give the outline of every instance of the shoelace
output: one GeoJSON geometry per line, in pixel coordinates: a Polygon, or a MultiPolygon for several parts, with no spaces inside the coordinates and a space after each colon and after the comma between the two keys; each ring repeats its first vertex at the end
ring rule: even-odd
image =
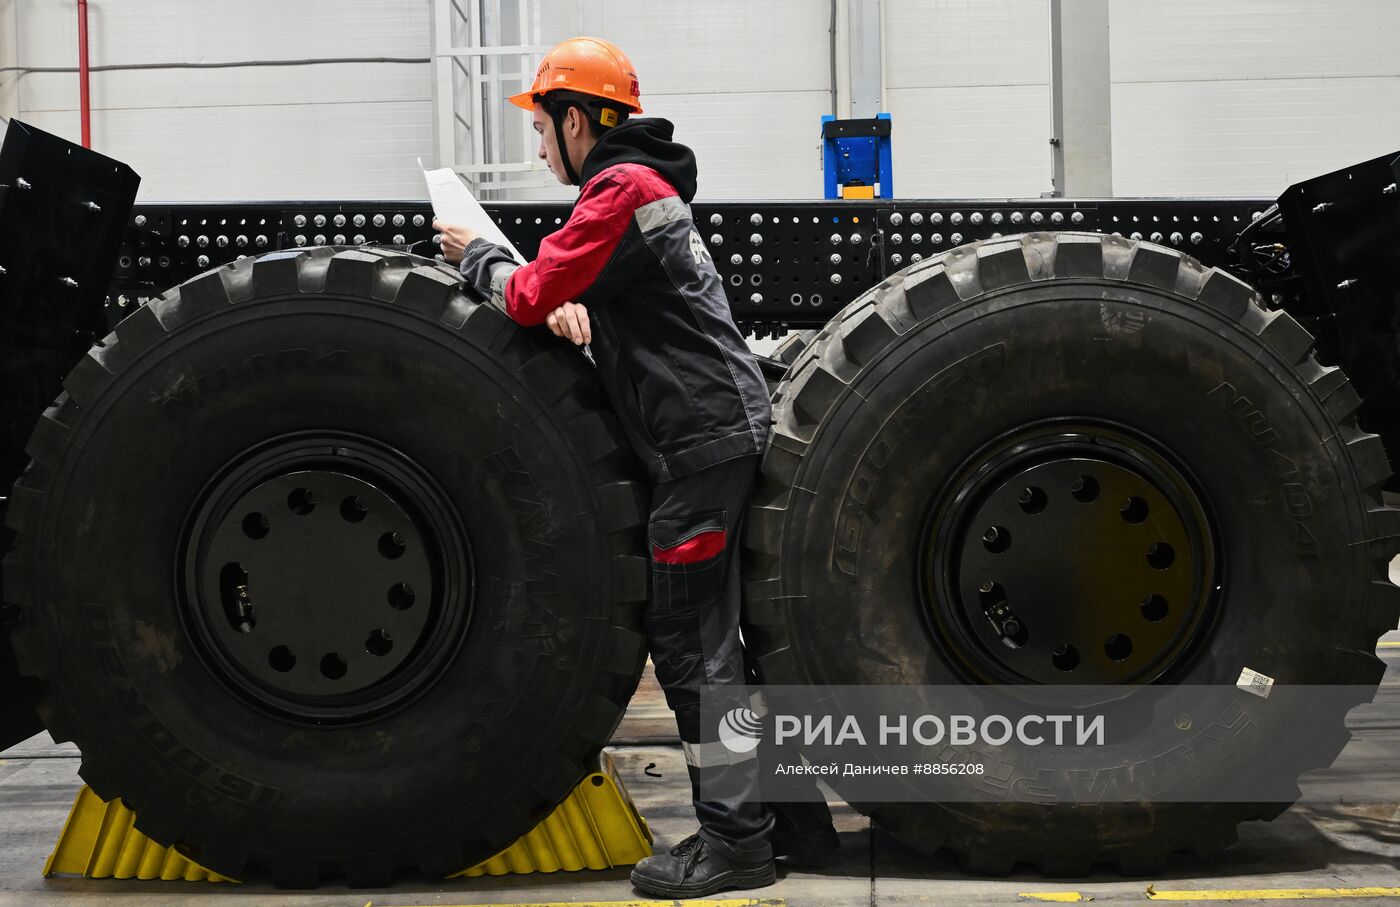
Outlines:
{"type": "Polygon", "coordinates": [[[671,855],[684,858],[685,862],[683,876],[688,878],[694,869],[702,852],[702,842],[697,834],[693,834],[675,845],[670,850],[671,855]]]}

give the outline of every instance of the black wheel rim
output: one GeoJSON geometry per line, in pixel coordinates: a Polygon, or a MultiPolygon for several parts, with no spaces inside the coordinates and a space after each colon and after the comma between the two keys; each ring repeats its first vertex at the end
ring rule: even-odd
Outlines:
{"type": "Polygon", "coordinates": [[[400,452],[363,437],[301,434],[272,440],[228,464],[195,503],[179,564],[182,612],[204,662],[230,689],[267,712],[316,724],[362,721],[400,707],[432,685],[458,651],[470,618],[474,577],[468,539],[447,497],[428,474],[400,452]]]}
{"type": "Polygon", "coordinates": [[[1120,426],[1058,421],[1022,429],[995,441],[968,460],[932,510],[926,538],[921,585],[935,643],[968,680],[1004,684],[1139,684],[1168,680],[1188,663],[1212,622],[1219,595],[1217,538],[1208,508],[1194,481],[1161,444],[1120,426]]]}

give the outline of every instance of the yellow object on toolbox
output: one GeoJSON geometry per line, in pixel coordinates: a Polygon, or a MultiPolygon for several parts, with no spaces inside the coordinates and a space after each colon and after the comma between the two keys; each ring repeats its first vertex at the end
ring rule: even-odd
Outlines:
{"type": "MultiPolygon", "coordinates": [[[[644,818],[637,812],[609,755],[603,752],[588,775],[553,812],[513,844],[488,860],[454,874],[448,878],[612,868],[632,864],[652,853],[652,835],[644,818]]],[[[106,804],[86,786],[81,789],[44,871],[46,877],[58,874],[97,878],[237,882],[201,867],[174,848],[161,846],[134,828],[135,815],[118,799],[106,804]]]]}

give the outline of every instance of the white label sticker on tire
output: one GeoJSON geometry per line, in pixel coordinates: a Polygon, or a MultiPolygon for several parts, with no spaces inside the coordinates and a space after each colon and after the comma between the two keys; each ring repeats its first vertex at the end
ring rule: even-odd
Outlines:
{"type": "Polygon", "coordinates": [[[1274,681],[1272,677],[1259,673],[1245,666],[1242,670],[1236,685],[1240,689],[1263,698],[1268,698],[1274,681]]]}

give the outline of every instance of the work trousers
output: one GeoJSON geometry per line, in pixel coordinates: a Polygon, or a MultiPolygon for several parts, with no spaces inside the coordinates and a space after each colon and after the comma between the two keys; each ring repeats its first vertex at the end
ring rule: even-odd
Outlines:
{"type": "Polygon", "coordinates": [[[768,839],[776,817],[780,828],[800,834],[831,823],[825,803],[763,804],[757,790],[760,751],[737,752],[719,739],[719,720],[729,708],[753,708],[745,694],[746,670],[740,635],[741,591],[739,547],[744,516],[759,462],[756,455],[726,461],[653,488],[648,532],[651,557],[651,599],[645,619],[648,642],[658,680],[675,715],[684,750],[701,837],[713,848],[731,858],[747,861],[769,859],[773,853],[768,839]],[[709,791],[722,791],[718,798],[701,799],[702,777],[709,791]],[[714,695],[719,688],[732,688],[732,695],[714,695]],[[703,711],[701,690],[710,688],[703,711]]]}

